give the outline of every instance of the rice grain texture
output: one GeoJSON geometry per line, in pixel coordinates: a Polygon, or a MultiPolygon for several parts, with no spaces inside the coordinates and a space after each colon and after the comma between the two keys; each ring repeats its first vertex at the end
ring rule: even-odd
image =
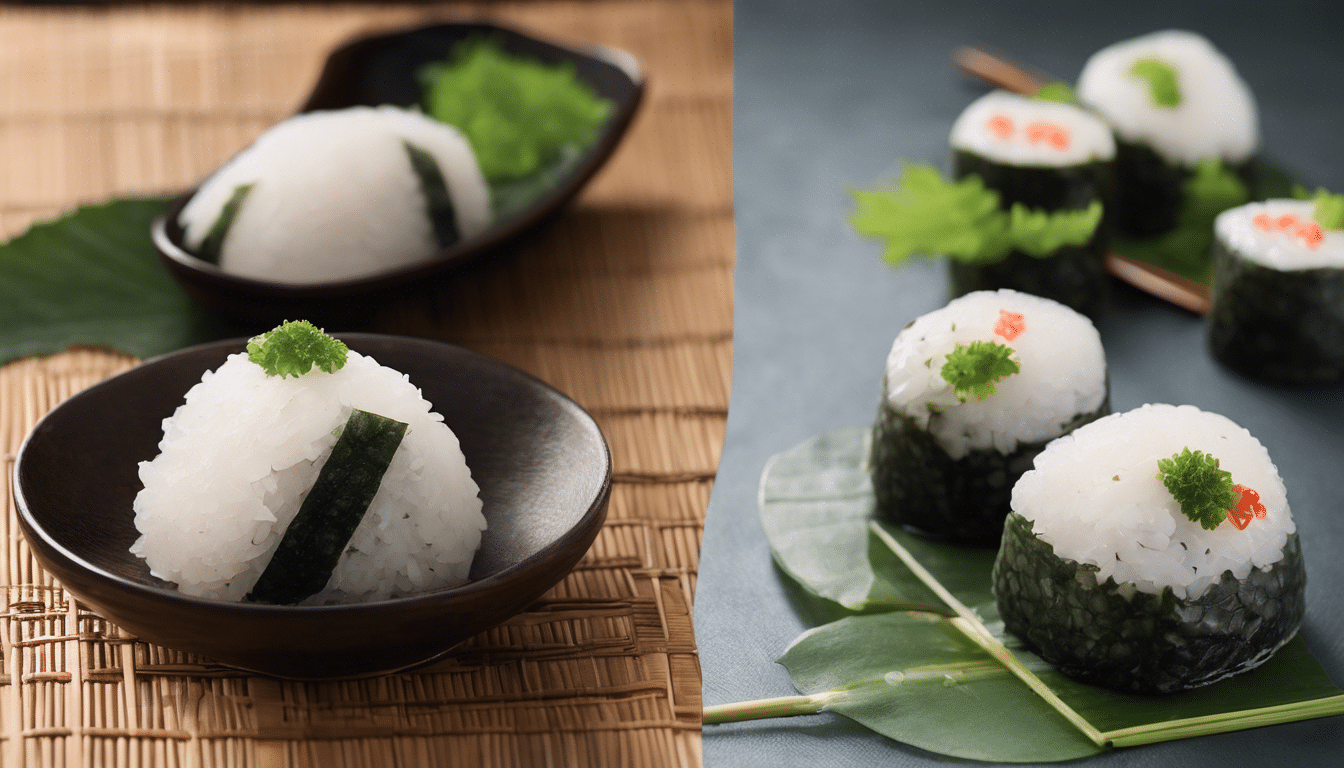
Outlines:
{"type": "Polygon", "coordinates": [[[406,376],[351,350],[344,367],[331,374],[316,370],[298,377],[269,376],[243,353],[235,354],[187,393],[185,403],[165,422],[159,456],[139,466],[144,489],[134,499],[135,523],[141,534],[131,551],[146,560],[154,576],[177,583],[184,594],[233,601],[242,599],[264,569],[334,445],[339,430],[355,407],[410,425],[376,495],[324,590],[304,604],[370,601],[454,586],[465,582],[486,524],[479,495],[456,437],[406,376]]]}

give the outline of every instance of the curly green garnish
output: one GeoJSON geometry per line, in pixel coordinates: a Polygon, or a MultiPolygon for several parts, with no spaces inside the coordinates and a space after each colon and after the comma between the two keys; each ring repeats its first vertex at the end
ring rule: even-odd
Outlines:
{"type": "Polygon", "coordinates": [[[1159,478],[1180,506],[1182,513],[1208,531],[1217,528],[1227,517],[1228,511],[1238,504],[1238,496],[1234,491],[1230,473],[1219,468],[1219,460],[1211,455],[1198,451],[1192,451],[1187,447],[1169,459],[1158,460],[1159,478]]]}
{"type": "Polygon", "coordinates": [[[611,101],[601,97],[591,85],[579,79],[572,64],[550,65],[535,59],[508,54],[494,39],[480,38],[460,43],[448,61],[428,65],[418,73],[425,90],[426,113],[461,130],[469,140],[487,181],[523,178],[556,161],[569,146],[583,147],[592,142],[614,108],[611,101]]]}
{"type": "Polygon", "coordinates": [[[1314,196],[1315,206],[1313,218],[1326,230],[1339,230],[1344,229],[1344,195],[1333,195],[1323,188],[1318,188],[1314,196]]]}
{"type": "Polygon", "coordinates": [[[1149,87],[1152,100],[1155,104],[1166,107],[1175,107],[1181,105],[1182,99],[1176,69],[1168,63],[1158,58],[1150,57],[1137,60],[1130,68],[1129,73],[1146,81],[1149,87]]]}
{"type": "Polygon", "coordinates": [[[343,367],[349,350],[345,344],[327,335],[307,321],[288,321],[269,332],[254,337],[247,344],[248,359],[263,368],[268,375],[284,377],[305,375],[315,366],[324,372],[331,373],[343,367]]]}
{"type": "Polygon", "coordinates": [[[1044,85],[1032,96],[1036,99],[1066,103],[1076,103],[1076,94],[1074,88],[1066,81],[1054,81],[1044,85]]]}
{"type": "Polygon", "coordinates": [[[977,401],[983,401],[997,390],[994,384],[1020,371],[1020,365],[1013,357],[1013,349],[995,342],[976,341],[968,345],[958,344],[948,356],[945,364],[941,370],[941,375],[954,389],[960,400],[964,403],[968,394],[973,395],[977,401]]]}
{"type": "Polygon", "coordinates": [[[883,258],[893,265],[900,265],[913,254],[944,255],[969,263],[987,264],[1003,260],[1014,248],[1037,257],[1049,256],[1062,245],[1081,245],[1090,240],[1101,218],[1102,205],[1096,201],[1086,209],[1051,212],[1033,210],[1016,203],[1010,212],[1001,210],[999,193],[985,187],[981,179],[973,174],[954,182],[946,180],[938,170],[928,165],[909,165],[899,183],[853,193],[860,210],[851,219],[858,234],[884,241],[883,258]]]}

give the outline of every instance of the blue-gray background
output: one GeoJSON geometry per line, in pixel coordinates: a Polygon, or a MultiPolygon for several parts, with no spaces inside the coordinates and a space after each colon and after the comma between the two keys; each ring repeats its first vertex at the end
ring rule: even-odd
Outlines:
{"type": "MultiPolygon", "coordinates": [[[[755,491],[767,457],[824,430],[868,423],[875,412],[881,369],[892,340],[904,323],[947,302],[943,265],[920,262],[893,271],[880,263],[879,248],[851,233],[849,190],[894,177],[904,161],[945,163],[947,132],[958,113],[984,90],[953,67],[949,52],[962,43],[1011,54],[1050,74],[1073,80],[1091,52],[1112,42],[1166,27],[1201,31],[1233,60],[1259,101],[1263,148],[1307,182],[1344,191],[1343,5],[1333,2],[1130,2],[1103,4],[1067,2],[783,2],[740,0],[735,5],[735,77],[734,134],[737,241],[734,382],[725,446],[706,526],[695,613],[706,705],[796,693],[775,658],[808,624],[791,604],[757,521],[755,491]]],[[[1280,468],[1303,540],[1309,580],[1305,639],[1338,685],[1344,680],[1344,443],[1344,389],[1278,389],[1241,380],[1215,364],[1204,349],[1201,319],[1128,289],[1119,289],[1114,311],[1099,323],[1110,366],[1113,408],[1120,412],[1147,402],[1186,403],[1227,415],[1260,438],[1280,468]]],[[[705,727],[704,750],[706,768],[761,766],[914,766],[946,760],[878,736],[837,715],[825,715],[705,727]]],[[[1120,751],[1090,760],[1097,766],[1344,764],[1344,718],[1332,718],[1120,751]]]]}

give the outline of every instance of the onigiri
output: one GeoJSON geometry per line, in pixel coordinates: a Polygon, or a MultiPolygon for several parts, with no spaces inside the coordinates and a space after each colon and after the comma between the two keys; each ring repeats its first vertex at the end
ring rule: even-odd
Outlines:
{"type": "Polygon", "coordinates": [[[290,284],[311,284],[359,278],[429,260],[441,249],[482,232],[492,223],[491,195],[468,140],[455,128],[412,110],[380,105],[301,114],[272,127],[203,184],[178,215],[188,251],[217,264],[223,271],[244,277],[290,284]]]}
{"type": "MultiPolygon", "coordinates": [[[[135,524],[141,535],[130,550],[146,561],[153,575],[176,584],[184,594],[234,602],[250,595],[305,507],[307,496],[315,495],[329,459],[349,430],[355,412],[373,414],[403,431],[382,473],[368,489],[367,507],[345,542],[332,546],[333,565],[303,602],[313,604],[378,600],[464,584],[486,525],[479,493],[456,436],[408,377],[317,332],[311,325],[290,323],[252,341],[248,352],[234,354],[187,392],[184,403],[164,422],[160,453],[138,469],[143,488],[134,500],[135,524]],[[333,351],[334,356],[305,367],[302,346],[333,351]],[[297,341],[273,355],[287,335],[297,341]]],[[[339,482],[336,495],[352,493],[353,482],[339,482]]]]}

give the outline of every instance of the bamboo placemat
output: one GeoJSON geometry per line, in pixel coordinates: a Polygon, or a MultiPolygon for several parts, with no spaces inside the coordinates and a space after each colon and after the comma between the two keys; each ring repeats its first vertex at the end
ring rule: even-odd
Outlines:
{"type": "MultiPolygon", "coordinates": [[[[0,236],[6,238],[79,203],[189,187],[266,127],[292,112],[308,92],[328,50],[354,33],[483,14],[561,40],[604,42],[633,52],[649,72],[651,89],[627,141],[574,207],[498,267],[467,276],[437,297],[393,309],[372,330],[422,335],[462,344],[531,371],[572,395],[597,417],[611,445],[616,475],[607,525],[577,570],[526,613],[469,641],[447,660],[416,672],[356,681],[297,683],[252,676],[135,640],[78,604],[36,566],[17,528],[7,482],[2,552],[3,612],[0,616],[0,765],[9,766],[690,766],[699,765],[700,679],[690,615],[703,519],[722,440],[730,384],[733,233],[731,173],[731,4],[726,0],[669,2],[540,2],[470,6],[297,6],[80,9],[0,9],[0,236]]],[[[101,350],[80,349],[0,367],[0,437],[10,458],[35,420],[65,397],[136,362],[101,350]]]]}

